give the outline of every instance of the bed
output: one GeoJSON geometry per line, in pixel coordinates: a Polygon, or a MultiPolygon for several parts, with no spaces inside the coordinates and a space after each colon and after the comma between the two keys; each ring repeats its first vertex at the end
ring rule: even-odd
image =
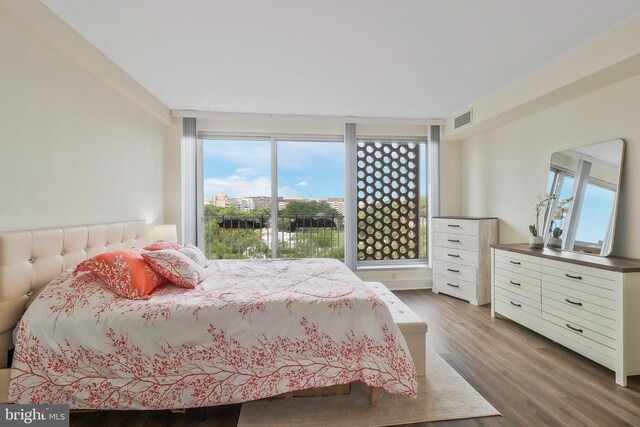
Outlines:
{"type": "Polygon", "coordinates": [[[145,222],[135,222],[0,233],[0,367],[6,367],[12,329],[20,321],[12,369],[0,369],[0,383],[11,383],[0,399],[18,403],[69,403],[72,409],[165,409],[202,407],[253,400],[295,391],[360,381],[393,393],[415,396],[417,389],[415,366],[403,337],[384,302],[339,261],[325,259],[309,260],[213,261],[207,268],[207,279],[193,291],[168,285],[156,290],[149,301],[137,301],[120,298],[99,284],[94,276],[72,271],[76,264],[99,253],[145,245],[145,222]],[[31,293],[47,285],[33,301],[23,317],[24,307],[31,293]]]}

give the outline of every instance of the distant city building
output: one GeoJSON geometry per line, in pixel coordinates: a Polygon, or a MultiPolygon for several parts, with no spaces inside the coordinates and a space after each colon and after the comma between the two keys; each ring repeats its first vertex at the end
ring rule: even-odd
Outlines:
{"type": "Polygon", "coordinates": [[[263,196],[256,196],[248,198],[251,199],[255,210],[271,209],[271,197],[263,196]]]}
{"type": "MultiPolygon", "coordinates": [[[[244,212],[248,212],[258,210],[267,210],[271,209],[271,197],[265,196],[257,196],[230,198],[226,193],[221,193],[213,196],[211,199],[204,202],[205,205],[213,205],[214,207],[231,208],[244,212]]],[[[345,215],[345,206],[343,198],[302,198],[298,197],[294,198],[288,198],[278,197],[278,210],[285,210],[289,204],[294,201],[314,201],[327,203],[341,215],[345,215]]]]}
{"type": "Polygon", "coordinates": [[[342,215],[345,215],[345,208],[344,199],[342,198],[329,198],[325,199],[318,199],[318,201],[323,201],[327,203],[334,209],[339,213],[342,215]]]}
{"type": "Polygon", "coordinates": [[[244,212],[249,212],[255,210],[255,206],[254,202],[252,198],[229,198],[227,202],[227,207],[228,207],[244,212]]]}
{"type": "Polygon", "coordinates": [[[211,204],[216,207],[221,207],[223,208],[228,207],[228,203],[229,199],[226,193],[220,193],[222,194],[218,194],[214,195],[211,201],[211,204]]]}

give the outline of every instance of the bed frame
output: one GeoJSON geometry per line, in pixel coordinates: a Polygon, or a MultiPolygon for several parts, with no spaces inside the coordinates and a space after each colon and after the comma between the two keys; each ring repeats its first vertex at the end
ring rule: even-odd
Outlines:
{"type": "Polygon", "coordinates": [[[147,242],[145,237],[146,227],[144,220],[113,223],[62,227],[44,229],[0,232],[0,403],[8,403],[8,387],[11,371],[8,366],[8,353],[13,346],[12,339],[12,331],[24,313],[26,304],[33,293],[43,287],[63,271],[74,267],[83,261],[101,253],[116,251],[122,249],[145,246],[147,242]]]}

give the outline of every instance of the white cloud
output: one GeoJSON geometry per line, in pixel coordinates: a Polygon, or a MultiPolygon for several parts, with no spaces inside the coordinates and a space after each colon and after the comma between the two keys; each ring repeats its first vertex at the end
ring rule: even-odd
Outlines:
{"type": "Polygon", "coordinates": [[[204,157],[205,163],[208,159],[216,161],[239,167],[238,170],[249,170],[255,173],[269,173],[271,158],[269,142],[239,141],[205,141],[203,147],[204,157]]]}
{"type": "Polygon", "coordinates": [[[248,167],[244,167],[246,168],[239,168],[235,170],[236,173],[240,175],[250,176],[259,174],[259,173],[256,169],[248,167]]]}
{"type": "Polygon", "coordinates": [[[304,180],[299,182],[295,185],[302,187],[306,187],[309,186],[309,182],[304,180]]]}

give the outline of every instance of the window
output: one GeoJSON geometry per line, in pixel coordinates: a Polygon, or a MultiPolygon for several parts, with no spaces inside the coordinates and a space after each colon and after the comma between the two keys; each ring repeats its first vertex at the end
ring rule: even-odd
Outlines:
{"type": "Polygon", "coordinates": [[[344,260],[344,144],[340,141],[310,141],[267,139],[206,139],[202,141],[204,209],[203,224],[205,252],[210,259],[234,259],[282,257],[328,257],[344,260]],[[274,186],[274,171],[277,171],[277,190],[274,186]]]}
{"type": "Polygon", "coordinates": [[[351,132],[349,145],[345,146],[344,138],[265,135],[250,137],[201,132],[198,145],[200,152],[198,171],[201,203],[196,205],[201,213],[198,231],[199,242],[209,259],[286,258],[327,257],[345,261],[347,253],[351,268],[406,264],[421,268],[428,262],[428,246],[427,171],[427,139],[354,138],[351,132]],[[353,199],[345,200],[346,190],[353,199]],[[345,182],[346,176],[353,177],[349,183],[345,182]],[[345,230],[355,230],[347,237],[345,230]]]}
{"type": "Polygon", "coordinates": [[[345,242],[344,235],[344,145],[342,141],[325,141],[321,142],[307,141],[277,141],[278,197],[278,256],[283,258],[318,257],[336,258],[344,261],[345,242]]]}
{"type": "Polygon", "coordinates": [[[271,144],[269,140],[236,140],[203,140],[203,170],[204,214],[203,220],[204,238],[204,251],[209,259],[270,258],[273,235],[271,224],[271,144]]]}
{"type": "Polygon", "coordinates": [[[425,145],[414,141],[359,140],[357,146],[357,259],[359,263],[371,261],[399,261],[427,259],[427,234],[425,145]]]}
{"type": "Polygon", "coordinates": [[[573,195],[574,176],[568,173],[567,171],[558,169],[551,169],[549,173],[548,190],[548,194],[554,194],[558,195],[551,201],[550,209],[547,209],[545,219],[545,229],[547,232],[542,235],[548,239],[553,229],[558,226],[562,228],[562,224],[555,221],[548,215],[554,211],[559,201],[566,199],[573,195]]]}

